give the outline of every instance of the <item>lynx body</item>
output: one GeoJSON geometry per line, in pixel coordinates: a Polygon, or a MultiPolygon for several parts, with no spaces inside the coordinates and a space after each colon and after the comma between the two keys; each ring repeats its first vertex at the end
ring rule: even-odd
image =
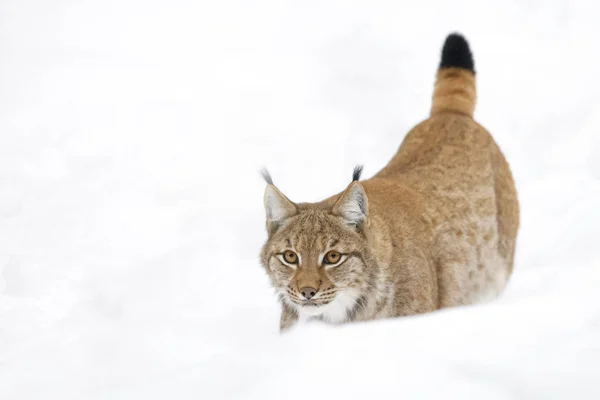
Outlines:
{"type": "Polygon", "coordinates": [[[279,297],[282,308],[280,326],[283,331],[301,320],[315,319],[335,324],[411,315],[493,299],[503,290],[512,271],[519,217],[517,194],[509,167],[502,153],[490,134],[473,119],[476,95],[473,59],[468,44],[462,36],[453,33],[446,39],[434,90],[430,117],[413,128],[406,136],[398,151],[387,165],[371,179],[360,181],[360,170],[355,170],[354,180],[343,192],[317,203],[293,203],[276,188],[268,175],[264,201],[266,210],[268,239],[261,252],[261,260],[279,297]]]}

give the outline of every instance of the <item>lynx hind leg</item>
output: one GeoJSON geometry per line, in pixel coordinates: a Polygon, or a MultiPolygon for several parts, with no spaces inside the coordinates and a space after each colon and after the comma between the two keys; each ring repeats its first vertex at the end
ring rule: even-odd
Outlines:
{"type": "Polygon", "coordinates": [[[475,249],[467,243],[465,236],[460,230],[451,234],[443,235],[438,242],[438,249],[441,249],[440,253],[437,258],[436,266],[438,282],[438,290],[439,308],[452,307],[471,303],[473,293],[469,284],[470,279],[473,275],[473,271],[477,268],[477,259],[475,249]]]}
{"type": "Polygon", "coordinates": [[[288,330],[295,325],[298,321],[298,315],[295,310],[288,306],[289,305],[282,304],[282,309],[280,321],[280,332],[282,333],[288,330]]]}
{"type": "Polygon", "coordinates": [[[481,255],[477,265],[477,273],[472,275],[470,284],[472,288],[474,303],[481,303],[490,301],[496,299],[503,291],[508,281],[511,271],[511,266],[509,262],[500,255],[495,245],[488,247],[483,247],[480,251],[481,255]]]}
{"type": "Polygon", "coordinates": [[[438,271],[439,293],[439,308],[453,307],[468,304],[469,300],[468,286],[464,271],[465,271],[465,264],[454,262],[446,262],[440,261],[438,271]]]}
{"type": "Polygon", "coordinates": [[[501,151],[497,148],[494,161],[496,165],[495,176],[495,189],[497,213],[498,231],[498,251],[500,255],[506,262],[509,277],[512,273],[514,259],[516,238],[519,226],[519,205],[514,181],[509,167],[501,151]]]}

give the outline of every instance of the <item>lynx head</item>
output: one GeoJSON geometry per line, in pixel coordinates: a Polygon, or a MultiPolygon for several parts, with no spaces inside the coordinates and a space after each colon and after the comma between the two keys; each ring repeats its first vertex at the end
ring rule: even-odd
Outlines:
{"type": "Polygon", "coordinates": [[[261,260],[280,299],[301,316],[319,317],[330,322],[342,322],[351,318],[365,300],[363,293],[368,286],[370,271],[368,267],[370,256],[365,232],[369,223],[367,195],[358,180],[362,168],[357,168],[352,182],[343,193],[321,203],[293,203],[274,186],[269,175],[265,174],[267,182],[264,199],[268,239],[261,252],[261,260]]]}

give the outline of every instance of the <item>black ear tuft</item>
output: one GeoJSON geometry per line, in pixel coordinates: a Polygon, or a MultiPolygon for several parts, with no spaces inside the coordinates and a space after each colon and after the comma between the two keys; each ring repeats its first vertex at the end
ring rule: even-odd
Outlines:
{"type": "Polygon", "coordinates": [[[451,67],[467,69],[475,74],[473,57],[468,43],[464,37],[457,33],[451,33],[446,39],[443,47],[441,60],[439,68],[451,68],[451,67]]]}
{"type": "Polygon", "coordinates": [[[355,167],[353,173],[352,181],[359,181],[364,167],[363,165],[358,165],[356,166],[355,167]]]}
{"type": "Polygon", "coordinates": [[[264,169],[261,169],[261,174],[267,184],[273,185],[273,181],[267,169],[266,168],[262,168],[264,169]]]}

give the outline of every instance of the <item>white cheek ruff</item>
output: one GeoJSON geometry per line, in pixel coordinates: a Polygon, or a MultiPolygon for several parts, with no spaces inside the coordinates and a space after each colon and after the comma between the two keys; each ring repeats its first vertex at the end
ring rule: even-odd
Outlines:
{"type": "Polygon", "coordinates": [[[357,297],[353,291],[347,290],[339,292],[334,300],[326,306],[324,311],[322,315],[324,319],[331,323],[340,323],[345,322],[348,318],[348,311],[352,310],[356,305],[356,301],[357,297]]]}

